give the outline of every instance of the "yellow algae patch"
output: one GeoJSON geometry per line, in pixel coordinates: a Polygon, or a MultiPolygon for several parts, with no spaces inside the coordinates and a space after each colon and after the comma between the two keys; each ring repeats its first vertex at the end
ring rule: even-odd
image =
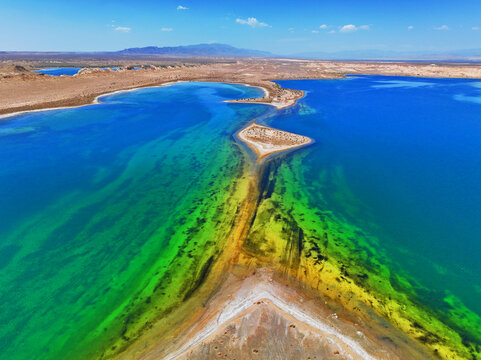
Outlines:
{"type": "Polygon", "coordinates": [[[473,356],[477,350],[470,345],[464,343],[460,335],[433,312],[410,299],[409,292],[398,290],[398,284],[408,280],[403,278],[402,274],[393,274],[375,241],[360,229],[335,216],[331,211],[314,209],[300,189],[292,187],[292,182],[297,173],[290,171],[289,165],[275,160],[267,164],[261,183],[260,195],[254,221],[244,243],[242,260],[246,263],[255,263],[257,267],[263,265],[276,269],[288,278],[298,281],[316,292],[323,298],[335,302],[350,313],[356,314],[369,322],[371,310],[381,316],[421,345],[428,349],[432,355],[447,359],[462,359],[473,356]]]}

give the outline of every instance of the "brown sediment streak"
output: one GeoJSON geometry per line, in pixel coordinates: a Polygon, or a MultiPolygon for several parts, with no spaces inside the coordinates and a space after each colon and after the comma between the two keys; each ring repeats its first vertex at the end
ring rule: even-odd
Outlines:
{"type": "MultiPolygon", "coordinates": [[[[280,351],[288,358],[305,358],[322,355],[326,358],[353,359],[426,359],[430,356],[393,327],[374,314],[368,319],[360,318],[344,311],[339,303],[319,297],[319,292],[310,282],[298,276],[300,259],[292,263],[279,258],[274,259],[249,244],[249,233],[256,217],[259,203],[269,196],[270,178],[277,165],[270,162],[262,164],[248,180],[246,197],[238,211],[238,216],[221,254],[202,283],[186,304],[178,308],[170,316],[176,320],[173,327],[164,328],[165,333],[156,331],[159,335],[148,342],[141,340],[143,350],[129,351],[121,359],[136,358],[132,355],[143,353],[142,360],[173,359],[210,359],[226,355],[241,358],[250,358],[254,354],[262,358],[275,358],[280,351]],[[288,344],[296,344],[295,352],[288,344]]],[[[295,253],[300,258],[300,249],[297,242],[287,253],[295,253]]]]}
{"type": "Polygon", "coordinates": [[[229,235],[221,242],[221,251],[218,257],[212,260],[205,272],[200,271],[200,276],[193,287],[193,291],[188,291],[184,302],[153,326],[150,330],[124,351],[114,357],[122,359],[145,359],[154,357],[161,359],[170,352],[181,346],[182,339],[187,330],[197,323],[205,312],[205,308],[212,296],[217,293],[232,272],[238,262],[243,240],[248,233],[251,216],[254,212],[257,199],[257,176],[253,172],[250,164],[245,163],[244,170],[240,184],[242,194],[244,198],[237,209],[235,221],[232,225],[229,235]]]}
{"type": "Polygon", "coordinates": [[[254,355],[260,358],[276,358],[276,354],[282,353],[289,358],[304,358],[322,354],[325,358],[354,359],[426,359],[432,357],[425,350],[367,307],[363,307],[363,313],[355,312],[337,298],[336,293],[343,294],[344,289],[333,287],[328,297],[324,296],[320,281],[330,284],[340,275],[337,268],[333,267],[327,262],[322,262],[323,274],[303,256],[304,246],[303,230],[295,226],[285,229],[292,232],[289,243],[276,248],[275,232],[267,237],[256,238],[254,225],[258,216],[265,216],[265,212],[259,212],[260,205],[272,195],[276,172],[281,159],[274,159],[253,168],[251,163],[245,163],[241,184],[244,199],[236,210],[236,217],[228,236],[221,241],[221,253],[216,257],[208,260],[198,274],[197,280],[187,292],[182,303],[117,357],[121,359],[208,359],[227,355],[239,358],[250,358],[254,355]],[[295,344],[295,352],[289,344],[295,344]]]}

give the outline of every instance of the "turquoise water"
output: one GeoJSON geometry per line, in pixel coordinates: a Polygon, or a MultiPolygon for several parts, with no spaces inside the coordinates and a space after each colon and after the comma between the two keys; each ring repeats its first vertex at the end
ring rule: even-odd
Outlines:
{"type": "Polygon", "coordinates": [[[151,88],[102,97],[103,104],[71,109],[32,113],[0,121],[0,292],[0,354],[2,359],[60,359],[95,358],[123,347],[140,336],[147,323],[160,317],[172,307],[184,300],[197,285],[196,277],[216,256],[217,239],[223,238],[235,215],[235,201],[231,199],[235,191],[236,180],[242,172],[241,153],[231,136],[249,120],[267,110],[267,106],[221,103],[226,99],[242,98],[262,95],[260,89],[231,85],[192,83],[182,83],[171,87],[151,88]]]}
{"type": "Polygon", "coordinates": [[[299,174],[303,180],[291,185],[304,191],[310,200],[313,211],[326,201],[328,205],[320,210],[328,209],[378,239],[378,246],[389,258],[394,272],[407,274],[416,291],[416,300],[439,312],[441,319],[465,306],[469,311],[456,313],[459,328],[471,326],[470,332],[478,337],[473,342],[481,343],[481,331],[478,326],[481,311],[481,82],[473,80],[447,79],[426,79],[374,76],[360,76],[342,80],[325,80],[280,81],[281,86],[308,91],[307,95],[293,108],[288,109],[265,121],[271,126],[309,136],[316,140],[315,144],[285,159],[287,162],[302,158],[300,167],[292,171],[299,174]]]}

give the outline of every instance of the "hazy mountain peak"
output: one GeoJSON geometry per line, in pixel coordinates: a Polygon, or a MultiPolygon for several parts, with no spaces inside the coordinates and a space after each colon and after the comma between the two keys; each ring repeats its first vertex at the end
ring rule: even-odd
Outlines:
{"type": "Polygon", "coordinates": [[[217,43],[199,44],[182,46],[164,47],[151,46],[138,48],[129,48],[117,52],[117,54],[128,55],[159,55],[182,56],[206,56],[229,57],[271,57],[274,55],[265,51],[237,48],[230,45],[217,43]]]}

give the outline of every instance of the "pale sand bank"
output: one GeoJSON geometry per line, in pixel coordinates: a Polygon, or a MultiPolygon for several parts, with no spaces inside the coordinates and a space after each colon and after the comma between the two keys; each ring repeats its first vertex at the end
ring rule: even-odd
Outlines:
{"type": "Polygon", "coordinates": [[[286,359],[297,353],[316,355],[324,358],[330,355],[337,354],[342,358],[371,360],[376,358],[365,350],[359,341],[346,336],[334,325],[335,317],[323,318],[316,314],[310,313],[309,308],[296,303],[303,300],[297,292],[274,281],[265,273],[259,272],[258,276],[248,278],[242,282],[236,292],[231,293],[228,299],[222,299],[222,303],[216,303],[223,294],[213,301],[211,310],[215,310],[216,316],[211,318],[199,332],[195,332],[181,348],[165,357],[165,359],[172,359],[211,358],[211,354],[205,354],[206,350],[214,350],[215,345],[228,329],[231,337],[224,345],[224,351],[248,358],[249,353],[243,347],[244,343],[250,343],[248,347],[261,358],[272,358],[282,348],[286,359]],[[290,341],[304,343],[302,350],[290,349],[288,345],[290,341]]]}
{"type": "Polygon", "coordinates": [[[253,122],[237,134],[239,139],[245,143],[249,148],[253,150],[257,157],[257,161],[260,163],[267,157],[276,153],[300,147],[312,143],[312,139],[307,137],[257,124],[256,122],[253,122]]]}
{"type": "Polygon", "coordinates": [[[167,345],[163,344],[154,348],[143,356],[141,360],[180,359],[214,359],[218,358],[237,359],[344,359],[359,360],[421,358],[426,355],[415,348],[411,351],[410,344],[395,336],[389,328],[384,332],[393,338],[389,341],[380,340],[377,331],[363,324],[354,324],[333,312],[325,305],[294,287],[277,280],[272,271],[265,269],[258,269],[255,273],[244,278],[231,275],[211,300],[205,304],[203,313],[186,332],[167,345]]]}

